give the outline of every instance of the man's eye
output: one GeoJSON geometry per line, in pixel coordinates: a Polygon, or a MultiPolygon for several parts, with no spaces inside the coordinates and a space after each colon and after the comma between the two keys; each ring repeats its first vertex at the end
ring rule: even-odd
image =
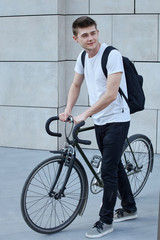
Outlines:
{"type": "Polygon", "coordinates": [[[91,35],[95,35],[96,33],[97,32],[92,32],[91,35]]]}

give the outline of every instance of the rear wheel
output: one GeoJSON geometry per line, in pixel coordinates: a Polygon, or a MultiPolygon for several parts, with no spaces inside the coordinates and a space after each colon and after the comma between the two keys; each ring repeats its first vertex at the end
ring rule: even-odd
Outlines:
{"type": "Polygon", "coordinates": [[[136,197],[142,190],[146,183],[150,173],[152,171],[154,152],[153,154],[153,149],[151,141],[145,136],[141,134],[137,134],[130,137],[129,138],[126,142],[124,147],[124,151],[122,155],[122,162],[126,171],[131,187],[134,197],[136,197]]]}
{"type": "Polygon", "coordinates": [[[64,191],[60,196],[58,194],[64,181],[68,167],[63,156],[56,156],[48,159],[39,164],[30,174],[27,179],[25,183],[22,191],[21,200],[21,208],[24,219],[30,228],[38,232],[47,234],[57,232],[67,227],[75,218],[79,214],[86,202],[88,195],[88,184],[85,172],[78,160],[75,160],[72,171],[64,191]],[[54,187],[51,193],[51,186],[54,187]]]}

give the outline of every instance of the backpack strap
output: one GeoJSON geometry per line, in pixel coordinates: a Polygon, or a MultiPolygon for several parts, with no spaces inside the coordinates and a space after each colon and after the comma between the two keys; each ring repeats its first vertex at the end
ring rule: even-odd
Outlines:
{"type": "Polygon", "coordinates": [[[84,50],[81,55],[81,61],[84,69],[85,63],[85,61],[86,51],[84,50]]]}
{"type": "Polygon", "coordinates": [[[111,51],[115,49],[117,49],[111,46],[109,46],[107,47],[106,48],[103,53],[101,61],[101,64],[103,72],[107,79],[108,74],[106,66],[107,65],[108,57],[111,51]]]}
{"type": "MultiPolygon", "coordinates": [[[[108,46],[104,51],[102,56],[101,63],[103,72],[107,79],[108,74],[106,64],[107,66],[108,57],[111,51],[113,50],[117,50],[117,49],[111,46],[108,46]]],[[[128,99],[120,87],[119,88],[119,92],[122,98],[122,95],[127,103],[128,105],[128,99]]]]}
{"type": "Polygon", "coordinates": [[[120,87],[119,88],[119,92],[122,98],[123,95],[123,97],[127,103],[129,107],[129,103],[128,99],[120,87]]]}

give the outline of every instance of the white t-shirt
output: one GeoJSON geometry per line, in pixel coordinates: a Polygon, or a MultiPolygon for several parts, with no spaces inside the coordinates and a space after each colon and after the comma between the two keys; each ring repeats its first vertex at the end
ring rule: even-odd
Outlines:
{"type": "MultiPolygon", "coordinates": [[[[106,89],[106,84],[107,80],[104,74],[102,69],[101,62],[102,56],[104,51],[107,46],[104,42],[100,47],[100,48],[97,54],[93,58],[88,58],[88,54],[86,54],[85,59],[85,67],[83,68],[81,57],[82,51],[78,56],[75,67],[75,72],[80,74],[84,74],[88,90],[89,98],[91,106],[97,102],[101,96],[105,93],[106,89]]],[[[125,122],[130,121],[130,112],[127,104],[123,97],[118,93],[116,100],[111,103],[108,107],[97,113],[92,116],[94,120],[94,124],[99,125],[103,125],[107,123],[118,122],[125,122]]],[[[121,88],[127,97],[126,79],[125,78],[123,63],[121,54],[116,50],[112,50],[109,55],[106,68],[107,66],[108,75],[113,73],[122,72],[122,75],[120,85],[121,88]]]]}

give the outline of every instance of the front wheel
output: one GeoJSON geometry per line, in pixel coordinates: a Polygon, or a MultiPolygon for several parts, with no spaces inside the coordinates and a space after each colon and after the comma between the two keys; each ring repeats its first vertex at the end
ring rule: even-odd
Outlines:
{"type": "Polygon", "coordinates": [[[144,135],[140,134],[135,134],[127,139],[125,144],[124,149],[122,156],[122,162],[126,171],[131,187],[134,198],[135,197],[141,192],[147,181],[150,173],[152,171],[154,154],[152,144],[149,138],[144,135]]]}
{"type": "Polygon", "coordinates": [[[46,234],[53,233],[60,231],[68,226],[82,210],[87,200],[88,196],[88,183],[86,175],[84,170],[82,166],[76,158],[70,176],[63,193],[59,194],[62,186],[65,179],[66,173],[68,169],[68,164],[65,163],[65,157],[61,156],[56,156],[48,159],[39,164],[30,174],[27,179],[24,185],[21,196],[21,208],[24,219],[27,224],[31,228],[35,231],[46,234]]]}

